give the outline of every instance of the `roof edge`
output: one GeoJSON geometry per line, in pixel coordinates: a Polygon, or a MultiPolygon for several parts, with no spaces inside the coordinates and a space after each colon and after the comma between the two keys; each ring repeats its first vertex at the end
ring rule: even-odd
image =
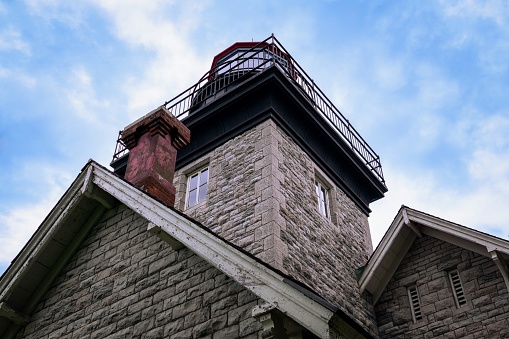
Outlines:
{"type": "Polygon", "coordinates": [[[86,176],[85,170],[94,160],[89,160],[86,165],[57,203],[52,209],[24,246],[12,261],[11,264],[0,278],[0,299],[2,301],[15,281],[27,268],[31,258],[47,237],[52,227],[62,218],[62,214],[66,214],[77,202],[84,192],[84,190],[89,184],[90,178],[86,176]]]}
{"type": "Polygon", "coordinates": [[[384,236],[366,264],[358,282],[361,292],[367,290],[372,293],[375,305],[401,261],[408,251],[416,238],[425,234],[488,257],[493,258],[495,252],[498,261],[502,255],[509,257],[509,241],[476,230],[402,205],[384,236]],[[384,269],[381,267],[384,259],[388,258],[389,252],[398,253],[390,264],[389,269],[386,261],[384,269]]]}

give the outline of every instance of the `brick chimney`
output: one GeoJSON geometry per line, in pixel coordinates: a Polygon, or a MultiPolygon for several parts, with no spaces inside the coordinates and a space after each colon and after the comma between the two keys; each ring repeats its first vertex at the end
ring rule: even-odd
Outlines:
{"type": "Polygon", "coordinates": [[[166,204],[173,207],[175,199],[175,189],[173,181],[177,151],[183,146],[190,142],[190,130],[174,116],[163,106],[162,106],[124,128],[121,139],[129,150],[129,156],[125,176],[125,180],[166,204]]]}

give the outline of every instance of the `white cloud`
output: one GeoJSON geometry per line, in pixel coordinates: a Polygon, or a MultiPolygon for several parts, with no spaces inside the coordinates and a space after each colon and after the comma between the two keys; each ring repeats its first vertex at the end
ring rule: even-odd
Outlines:
{"type": "Polygon", "coordinates": [[[0,51],[2,50],[7,51],[12,50],[20,52],[26,55],[31,55],[31,50],[29,44],[22,39],[20,32],[11,27],[4,30],[0,32],[0,51]]]}
{"type": "Polygon", "coordinates": [[[467,0],[453,3],[446,1],[441,1],[442,11],[447,34],[445,48],[463,48],[474,47],[473,51],[477,57],[477,64],[485,73],[504,74],[507,70],[507,55],[509,52],[509,43],[507,42],[509,38],[509,2],[503,0],[481,1],[467,0]]]}
{"type": "Polygon", "coordinates": [[[380,88],[387,91],[395,91],[401,88],[406,85],[408,80],[403,61],[393,58],[389,59],[385,58],[382,60],[376,60],[376,64],[374,72],[374,76],[380,88]]]}
{"type": "Polygon", "coordinates": [[[135,118],[161,104],[183,89],[193,84],[208,68],[211,57],[199,55],[191,43],[190,36],[202,18],[201,14],[204,8],[199,2],[190,1],[182,2],[148,1],[150,2],[108,0],[94,1],[99,8],[103,9],[113,23],[114,33],[117,37],[135,48],[143,48],[154,55],[147,60],[146,67],[141,76],[133,76],[125,85],[125,91],[128,98],[128,112],[131,118],[135,118]]]}
{"type": "Polygon", "coordinates": [[[426,62],[417,62],[413,61],[412,63],[415,70],[412,76],[415,85],[418,91],[416,105],[425,110],[434,110],[441,109],[445,104],[456,102],[460,91],[459,85],[452,79],[449,79],[445,71],[433,65],[426,62]]]}
{"type": "Polygon", "coordinates": [[[15,71],[4,68],[0,66],[0,78],[6,78],[11,79],[27,88],[33,88],[37,83],[37,78],[28,75],[23,73],[22,71],[15,71]]]}
{"type": "Polygon", "coordinates": [[[99,99],[93,86],[93,80],[90,75],[83,66],[77,66],[72,70],[69,82],[69,87],[66,91],[66,96],[73,113],[79,118],[88,122],[99,122],[99,113],[103,112],[109,105],[107,101],[101,100],[99,99]]]}
{"type": "Polygon", "coordinates": [[[30,205],[20,206],[4,215],[0,215],[0,222],[2,226],[0,229],[0,263],[9,263],[21,249],[35,231],[40,223],[51,209],[54,201],[49,198],[38,203],[30,205]]]}
{"type": "Polygon", "coordinates": [[[499,74],[506,74],[507,70],[508,70],[507,57],[509,53],[509,43],[507,39],[509,39],[509,34],[500,39],[495,41],[490,41],[484,44],[482,49],[480,49],[479,54],[479,59],[480,65],[484,71],[488,73],[499,74]]]}
{"type": "Polygon", "coordinates": [[[495,115],[479,121],[475,124],[471,135],[473,147],[471,158],[468,164],[469,172],[473,179],[490,184],[496,189],[505,188],[509,188],[509,119],[505,116],[495,115]]]}
{"type": "Polygon", "coordinates": [[[35,202],[0,211],[0,263],[8,264],[22,248],[63,193],[66,187],[72,181],[71,176],[57,168],[46,164],[34,163],[25,165],[18,175],[18,179],[32,181],[37,178],[37,184],[33,186],[39,186],[43,189],[38,192],[38,196],[44,198],[35,202]]]}
{"type": "Polygon", "coordinates": [[[377,153],[382,151],[382,163],[389,191],[385,197],[371,205],[373,212],[370,218],[371,231],[375,246],[387,229],[402,204],[509,240],[509,216],[506,205],[509,198],[509,124],[506,112],[494,115],[468,106],[475,105],[482,107],[484,103],[475,97],[467,97],[467,93],[476,93],[478,84],[462,83],[463,75],[444,67],[443,61],[412,53],[389,51],[387,46],[379,43],[358,41],[355,47],[348,46],[337,53],[338,65],[322,65],[329,73],[330,78],[334,79],[332,100],[368,140],[380,139],[382,149],[375,143],[371,145],[377,153]],[[435,154],[438,159],[432,164],[435,154]]]}
{"type": "Polygon", "coordinates": [[[509,148],[509,137],[508,133],[509,129],[509,118],[507,114],[502,115],[493,115],[487,118],[482,121],[478,121],[477,128],[475,131],[475,139],[477,145],[484,146],[489,146],[496,149],[509,148]]]}
{"type": "Polygon", "coordinates": [[[444,174],[438,169],[405,169],[405,163],[384,163],[384,172],[390,189],[386,197],[371,205],[374,212],[370,221],[374,243],[378,242],[391,222],[401,204],[405,205],[472,228],[499,236],[509,241],[509,215],[506,204],[509,199],[509,120],[506,115],[494,115],[486,118],[471,112],[462,120],[457,122],[459,126],[452,128],[454,135],[450,141],[457,141],[456,146],[463,149],[463,165],[466,169],[466,175],[458,173],[462,178],[461,186],[448,185],[444,174]]]}
{"type": "Polygon", "coordinates": [[[508,24],[507,20],[509,16],[509,3],[504,0],[489,0],[485,1],[469,0],[462,0],[454,2],[442,0],[440,2],[444,8],[445,15],[469,18],[478,18],[491,20],[500,26],[504,26],[508,24]]]}
{"type": "Polygon", "coordinates": [[[424,170],[420,172],[405,172],[400,164],[385,164],[385,173],[390,190],[385,197],[371,205],[373,212],[369,219],[374,247],[380,241],[402,204],[459,224],[498,236],[509,241],[509,216],[506,205],[509,200],[509,182],[507,178],[507,172],[502,176],[503,180],[495,186],[490,182],[478,182],[474,185],[466,180],[465,186],[469,186],[469,190],[454,190],[443,184],[441,172],[428,172],[424,170]]]}
{"type": "Polygon", "coordinates": [[[407,56],[395,55],[384,46],[376,43],[359,43],[356,50],[348,49],[348,52],[339,52],[337,58],[342,62],[336,67],[322,67],[329,70],[328,76],[334,80],[332,100],[336,105],[356,127],[371,134],[387,134],[387,129],[398,133],[391,135],[392,153],[407,151],[410,145],[414,145],[413,152],[425,152],[436,146],[448,134],[445,110],[449,109],[461,97],[462,89],[455,79],[450,77],[448,73],[432,63],[407,56]]]}
{"type": "Polygon", "coordinates": [[[84,21],[83,11],[85,3],[80,1],[71,1],[49,0],[24,0],[29,10],[33,15],[37,15],[42,22],[47,23],[54,21],[62,22],[70,26],[75,28],[81,25],[84,21]]]}
{"type": "Polygon", "coordinates": [[[305,8],[301,9],[298,6],[292,7],[286,9],[288,15],[283,17],[276,23],[271,22],[262,27],[274,30],[273,32],[268,31],[264,34],[268,35],[272,33],[276,34],[277,32],[276,38],[285,45],[298,47],[301,46],[308,46],[315,38],[316,31],[315,27],[316,25],[315,18],[309,15],[305,8]],[[295,32],[299,32],[299,34],[295,34],[295,32]]]}

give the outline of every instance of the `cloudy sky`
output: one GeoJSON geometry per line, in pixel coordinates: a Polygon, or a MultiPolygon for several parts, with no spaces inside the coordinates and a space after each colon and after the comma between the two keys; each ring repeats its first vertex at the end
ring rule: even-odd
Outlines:
{"type": "Polygon", "coordinates": [[[214,55],[237,41],[263,40],[273,33],[381,157],[389,193],[373,205],[370,220],[374,245],[378,242],[402,204],[509,240],[509,1],[357,1],[337,0],[206,1],[90,0],[85,1],[33,0],[18,1],[0,0],[0,273],[4,271],[90,157],[107,166],[110,162],[118,130],[193,84],[207,71],[214,55]]]}

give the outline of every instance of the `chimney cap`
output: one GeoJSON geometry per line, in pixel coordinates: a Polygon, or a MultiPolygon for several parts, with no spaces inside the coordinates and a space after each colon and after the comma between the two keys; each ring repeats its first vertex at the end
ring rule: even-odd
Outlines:
{"type": "Polygon", "coordinates": [[[153,110],[144,116],[138,119],[125,127],[121,134],[121,138],[128,149],[132,149],[136,145],[139,138],[143,133],[148,132],[152,135],[158,134],[163,135],[170,135],[172,139],[172,143],[177,150],[190,142],[190,131],[163,105],[153,110]]]}

